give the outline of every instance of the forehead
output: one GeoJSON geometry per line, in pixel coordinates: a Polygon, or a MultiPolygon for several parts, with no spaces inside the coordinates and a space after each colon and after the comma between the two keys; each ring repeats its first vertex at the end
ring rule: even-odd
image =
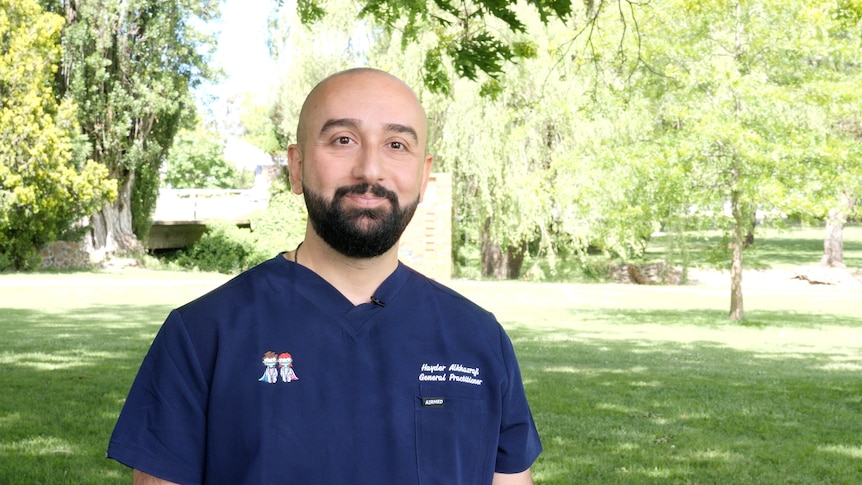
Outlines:
{"type": "Polygon", "coordinates": [[[384,73],[371,72],[336,76],[328,80],[311,93],[307,102],[305,123],[311,137],[317,136],[323,127],[334,120],[348,119],[358,122],[362,128],[383,128],[400,125],[413,128],[423,141],[426,134],[427,124],[425,113],[413,91],[399,80],[384,73]]]}

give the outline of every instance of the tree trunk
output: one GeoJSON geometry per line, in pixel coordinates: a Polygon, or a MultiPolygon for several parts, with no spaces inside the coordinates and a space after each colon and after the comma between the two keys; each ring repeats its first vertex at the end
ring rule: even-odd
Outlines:
{"type": "Polygon", "coordinates": [[[507,250],[506,254],[507,264],[507,278],[515,280],[520,278],[521,272],[525,258],[527,246],[526,242],[522,242],[519,246],[510,246],[507,250]]]}
{"type": "Polygon", "coordinates": [[[143,246],[134,234],[132,223],[131,200],[131,193],[134,182],[134,171],[129,170],[124,176],[118,177],[118,193],[115,201],[93,214],[90,221],[90,230],[85,239],[85,245],[87,249],[98,261],[112,254],[133,252],[142,250],[143,246]]]}
{"type": "Polygon", "coordinates": [[[499,243],[493,240],[490,234],[491,219],[489,217],[485,222],[484,229],[481,236],[481,246],[482,276],[499,280],[506,279],[518,279],[525,259],[527,246],[525,242],[517,246],[509,246],[504,253],[499,243]]]}
{"type": "Polygon", "coordinates": [[[500,246],[483,236],[481,252],[482,262],[482,276],[497,279],[504,279],[509,270],[506,267],[506,258],[502,258],[502,252],[500,246]]]}
{"type": "Polygon", "coordinates": [[[734,222],[732,230],[731,249],[731,302],[729,316],[730,320],[736,322],[742,321],[744,317],[742,281],[743,271],[743,250],[746,232],[741,205],[739,191],[733,190],[731,198],[731,209],[734,222]]]}
{"type": "Polygon", "coordinates": [[[846,267],[843,261],[843,227],[847,221],[847,217],[852,211],[855,205],[855,199],[846,194],[842,194],[840,207],[833,208],[829,211],[824,240],[824,252],[819,264],[826,267],[842,268],[846,267]]]}

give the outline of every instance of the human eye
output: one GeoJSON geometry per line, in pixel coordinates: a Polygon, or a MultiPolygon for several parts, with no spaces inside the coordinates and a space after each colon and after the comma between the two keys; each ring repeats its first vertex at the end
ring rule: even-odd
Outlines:
{"type": "Polygon", "coordinates": [[[345,146],[350,145],[353,141],[350,137],[346,136],[340,136],[335,138],[334,142],[336,145],[345,146]]]}
{"type": "Polygon", "coordinates": [[[399,141],[393,141],[389,143],[390,148],[400,151],[406,150],[406,148],[405,144],[399,141]]]}

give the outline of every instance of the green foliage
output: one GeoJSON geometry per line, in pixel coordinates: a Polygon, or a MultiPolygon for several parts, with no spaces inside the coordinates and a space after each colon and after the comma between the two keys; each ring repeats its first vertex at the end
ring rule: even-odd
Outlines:
{"type": "Polygon", "coordinates": [[[180,189],[193,188],[240,188],[236,186],[239,176],[239,172],[224,156],[225,141],[218,133],[200,128],[193,131],[187,130],[180,130],[167,157],[163,183],[172,188],[180,189]]]}
{"type": "Polygon", "coordinates": [[[303,239],[306,225],[305,208],[301,198],[288,190],[284,182],[278,180],[273,186],[267,210],[262,213],[251,215],[251,229],[238,228],[235,224],[225,221],[207,223],[207,230],[200,240],[187,249],[180,252],[175,261],[180,267],[227,273],[236,273],[270,258],[280,252],[294,249],[303,239]]]}
{"type": "Polygon", "coordinates": [[[834,2],[744,2],[696,3],[680,1],[666,7],[657,6],[639,27],[650,34],[650,42],[637,46],[636,56],[647,67],[632,77],[633,87],[645,93],[644,99],[651,99],[655,142],[664,147],[669,167],[685,175],[676,186],[687,205],[678,205],[675,219],[711,214],[711,221],[727,233],[732,256],[733,289],[732,294],[732,319],[742,313],[741,273],[743,236],[751,230],[755,209],[793,211],[800,199],[822,201],[818,204],[805,203],[806,210],[823,214],[862,189],[862,160],[852,154],[858,142],[837,127],[856,124],[862,95],[862,26],[842,20],[834,2]],[[699,211],[686,213],[694,206],[699,211]],[[715,217],[725,212],[730,217],[715,217]]]}
{"type": "Polygon", "coordinates": [[[302,197],[292,193],[284,180],[278,180],[273,184],[267,210],[261,214],[253,215],[251,219],[251,236],[259,252],[273,256],[276,252],[292,250],[303,240],[306,227],[306,212],[302,197]]]}
{"type": "MultiPolygon", "coordinates": [[[[450,0],[435,0],[431,2],[423,0],[369,0],[360,3],[358,17],[382,26],[388,34],[399,34],[403,48],[421,41],[432,35],[434,48],[424,56],[424,73],[425,87],[435,93],[448,93],[452,82],[449,70],[440,68],[444,63],[453,67],[455,76],[475,81],[485,77],[496,81],[502,76],[508,63],[513,60],[530,58],[534,53],[525,42],[511,40],[511,33],[523,34],[527,29],[525,18],[536,15],[545,25],[553,20],[570,20],[574,15],[574,3],[566,0],[529,0],[525,2],[531,12],[527,13],[514,2],[497,0],[480,0],[470,3],[455,2],[450,0]]],[[[297,11],[303,24],[311,26],[324,19],[328,12],[338,11],[331,6],[336,0],[297,0],[297,11]]],[[[489,88],[488,94],[492,95],[498,92],[489,88]]]]}
{"type": "Polygon", "coordinates": [[[152,215],[155,210],[160,182],[159,165],[152,163],[147,163],[142,165],[135,171],[135,177],[130,195],[132,222],[133,233],[141,240],[146,240],[148,234],[152,225],[152,215]]]}
{"type": "Polygon", "coordinates": [[[217,221],[208,223],[207,232],[190,248],[183,251],[177,256],[176,263],[186,268],[230,274],[237,273],[259,263],[272,256],[259,253],[247,230],[240,229],[233,223],[226,221],[217,221]]]}
{"type": "Polygon", "coordinates": [[[444,95],[449,95],[451,90],[451,83],[446,71],[443,60],[442,52],[439,47],[429,50],[425,55],[423,68],[424,72],[423,82],[425,86],[433,92],[440,93],[444,95]]]}
{"type": "Polygon", "coordinates": [[[90,160],[84,160],[78,144],[75,104],[68,100],[57,103],[51,92],[51,84],[60,55],[58,41],[63,19],[55,14],[42,12],[38,4],[30,0],[17,1],[0,0],[0,96],[0,216],[0,269],[31,269],[39,265],[38,252],[44,244],[70,234],[79,219],[97,209],[116,195],[116,183],[108,180],[105,168],[90,160]]]}
{"type": "Polygon", "coordinates": [[[91,146],[92,157],[104,167],[120,188],[117,201],[103,210],[113,213],[98,219],[113,226],[94,234],[94,246],[124,249],[135,238],[129,229],[145,230],[156,199],[157,190],[156,175],[177,131],[183,126],[190,126],[195,103],[190,89],[213,75],[208,66],[208,59],[215,45],[212,35],[201,31],[202,23],[218,16],[218,0],[96,0],[85,2],[59,2],[55,0],[41,0],[50,9],[65,13],[67,24],[63,31],[63,65],[56,78],[57,96],[73,99],[78,105],[77,119],[91,146]],[[106,236],[114,239],[98,240],[106,236]]]}
{"type": "MultiPolygon", "coordinates": [[[[794,213],[804,209],[811,219],[822,217],[838,202],[859,191],[860,98],[861,36],[851,3],[721,2],[715,5],[686,1],[663,3],[584,2],[584,18],[565,22],[522,4],[507,6],[526,30],[510,32],[506,21],[486,16],[484,25],[503,36],[517,63],[504,62],[498,75],[486,77],[476,66],[487,59],[453,62],[453,45],[480,40],[481,28],[460,37],[465,24],[429,21],[423,29],[409,27],[426,15],[455,15],[443,4],[376,2],[365,6],[365,11],[394,29],[371,29],[367,39],[352,38],[354,3],[330,1],[332,15],[323,18],[321,36],[333,40],[327,58],[307,30],[292,59],[305,65],[284,82],[292,101],[282,98],[274,112],[293,117],[308,85],[350,62],[384,68],[414,85],[430,117],[429,151],[435,154],[435,170],[453,173],[453,250],[457,264],[481,265],[492,250],[517,264],[523,255],[525,264],[548,260],[542,278],[554,279],[595,248],[608,259],[640,260],[652,234],[661,228],[678,232],[671,260],[688,261],[686,231],[712,227],[744,234],[751,226],[755,209],[794,213]],[[465,81],[458,73],[476,67],[481,83],[465,81]],[[364,41],[372,43],[362,52],[351,49],[364,41]],[[735,201],[735,211],[725,210],[727,201],[735,201]],[[795,29],[775,29],[774,25],[795,25],[795,29]]],[[[290,140],[296,118],[279,120],[280,140],[290,140]]],[[[458,274],[475,275],[475,268],[462,267],[458,274]]],[[[463,12],[478,12],[482,7],[475,3],[463,12]]]]}
{"type": "Polygon", "coordinates": [[[242,104],[240,115],[240,122],[245,133],[243,139],[267,153],[271,155],[277,155],[285,152],[280,144],[275,125],[273,121],[274,117],[271,111],[271,106],[265,105],[255,104],[251,96],[247,96],[242,104]]]}

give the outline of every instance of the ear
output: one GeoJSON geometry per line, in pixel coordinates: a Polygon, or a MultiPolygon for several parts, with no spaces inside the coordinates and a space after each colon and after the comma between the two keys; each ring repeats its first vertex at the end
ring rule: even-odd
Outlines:
{"type": "Polygon", "coordinates": [[[292,192],[298,195],[302,194],[302,155],[299,148],[295,143],[288,146],[288,163],[289,179],[292,192]]]}
{"type": "Polygon", "coordinates": [[[420,202],[424,201],[424,196],[429,179],[430,178],[431,168],[433,164],[433,155],[429,154],[426,154],[423,164],[422,168],[423,172],[422,176],[422,180],[420,188],[420,202]]]}

